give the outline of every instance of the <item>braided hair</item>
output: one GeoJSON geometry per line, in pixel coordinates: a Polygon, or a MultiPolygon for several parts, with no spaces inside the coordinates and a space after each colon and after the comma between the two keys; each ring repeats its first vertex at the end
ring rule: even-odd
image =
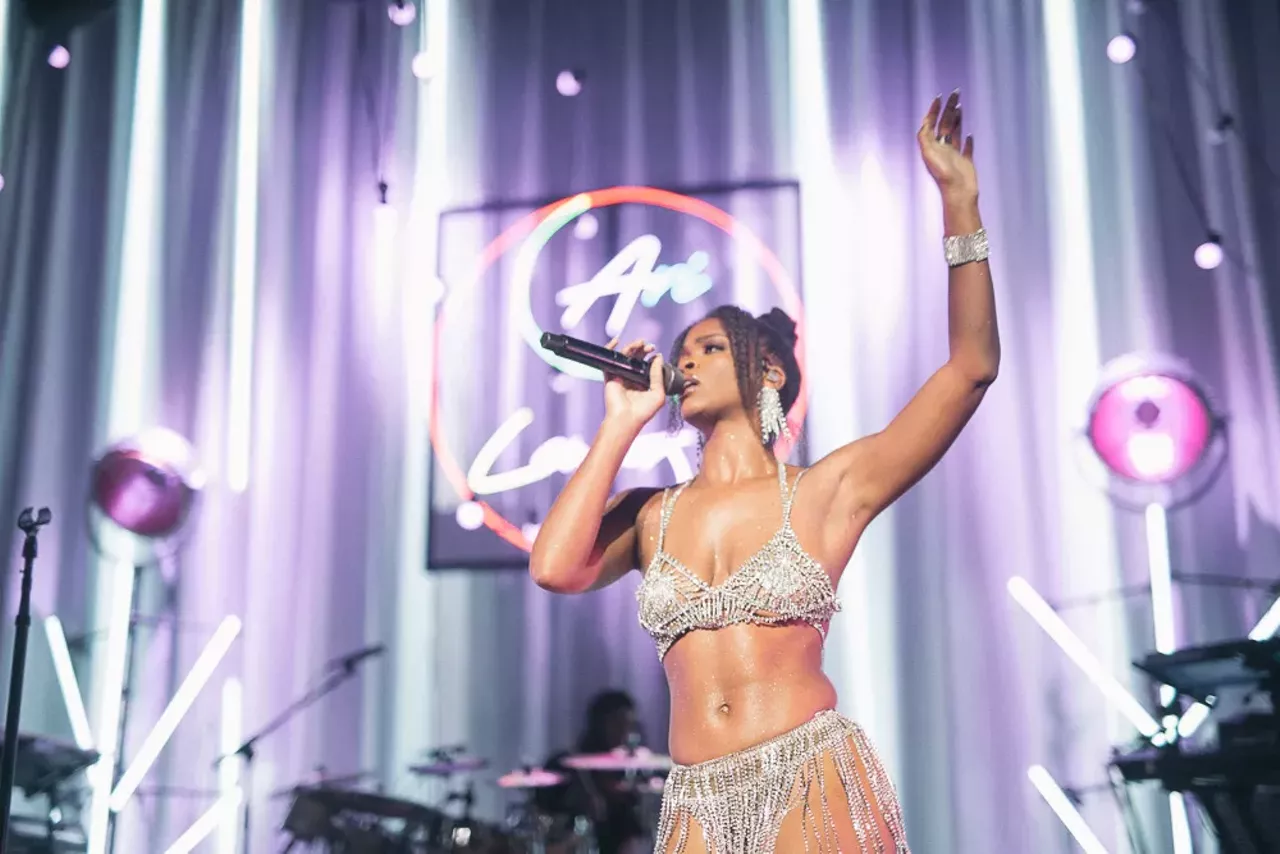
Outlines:
{"type": "MultiPolygon", "coordinates": [[[[720,321],[729,340],[741,401],[747,411],[754,410],[764,380],[766,355],[775,358],[785,373],[784,385],[778,390],[784,413],[789,413],[798,397],[801,383],[801,373],[795,354],[797,338],[796,323],[787,313],[776,307],[757,318],[737,306],[723,305],[706,314],[705,320],[715,319],[720,321]]],[[[677,335],[670,352],[669,361],[676,366],[692,324],[677,335]]],[[[672,430],[678,430],[682,424],[679,398],[673,398],[670,403],[672,430]]]]}

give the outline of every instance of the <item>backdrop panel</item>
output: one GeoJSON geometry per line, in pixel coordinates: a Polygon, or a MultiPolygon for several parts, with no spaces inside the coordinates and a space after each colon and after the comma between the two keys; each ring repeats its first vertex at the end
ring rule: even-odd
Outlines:
{"type": "MultiPolygon", "coordinates": [[[[586,452],[604,413],[599,372],[558,359],[538,345],[543,330],[603,343],[616,334],[624,343],[642,337],[666,352],[677,333],[718,305],[731,302],[759,314],[777,305],[800,317],[798,280],[800,235],[798,187],[790,182],[679,193],[625,187],[589,193],[545,206],[496,205],[444,213],[440,228],[440,271],[447,293],[438,322],[435,413],[431,427],[434,455],[429,536],[431,568],[526,567],[526,548],[563,484],[586,452]]],[[[632,447],[616,486],[663,486],[688,479],[696,468],[696,434],[660,414],[632,447]]],[[[792,452],[794,462],[806,458],[803,443],[792,452]]]]}

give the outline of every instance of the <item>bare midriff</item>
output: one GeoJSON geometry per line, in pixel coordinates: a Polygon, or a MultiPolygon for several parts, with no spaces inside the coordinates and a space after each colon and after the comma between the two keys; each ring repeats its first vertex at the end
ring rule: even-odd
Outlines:
{"type": "Polygon", "coordinates": [[[674,762],[684,765],[696,764],[749,748],[796,728],[812,718],[817,712],[836,707],[836,690],[822,670],[822,636],[812,625],[800,624],[777,626],[735,625],[719,629],[693,631],[678,639],[663,659],[671,696],[669,750],[674,762]]]}

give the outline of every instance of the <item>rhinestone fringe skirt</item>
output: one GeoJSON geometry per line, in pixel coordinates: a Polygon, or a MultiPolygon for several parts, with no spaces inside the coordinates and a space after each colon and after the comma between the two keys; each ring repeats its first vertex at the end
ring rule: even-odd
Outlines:
{"type": "Polygon", "coordinates": [[[824,757],[831,757],[849,804],[849,814],[861,854],[909,854],[902,815],[896,791],[861,727],[834,711],[825,711],[793,730],[748,749],[691,766],[674,765],[665,785],[655,849],[656,854],[685,852],[692,821],[700,825],[710,854],[767,854],[773,852],[786,814],[801,808],[806,850],[834,854],[834,824],[823,771],[824,757]],[[894,851],[886,851],[876,820],[879,816],[895,842],[894,851]],[[822,814],[815,815],[809,798],[815,785],[819,790],[822,814]],[[864,774],[871,791],[863,784],[864,774]]]}

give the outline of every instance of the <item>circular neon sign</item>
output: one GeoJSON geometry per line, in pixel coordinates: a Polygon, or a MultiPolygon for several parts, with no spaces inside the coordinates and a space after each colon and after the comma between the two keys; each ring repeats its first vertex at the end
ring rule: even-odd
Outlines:
{"type": "MultiPolygon", "coordinates": [[[[541,332],[529,306],[529,290],[537,257],[550,239],[559,231],[592,209],[630,203],[658,207],[700,219],[724,232],[758,262],[777,292],[782,308],[797,321],[797,340],[795,354],[803,375],[804,320],[802,303],[794,281],[774,253],[746,226],[726,212],[700,199],[652,187],[621,186],[573,195],[540,208],[504,230],[482,252],[471,275],[460,286],[467,289],[478,285],[497,259],[518,246],[513,275],[512,311],[525,310],[517,319],[522,339],[540,356],[563,373],[598,380],[599,373],[543,352],[539,344],[541,332]]],[[[460,465],[450,449],[438,412],[438,394],[433,394],[430,424],[430,440],[442,472],[460,499],[476,503],[483,514],[483,524],[503,539],[526,552],[533,546],[522,530],[474,494],[460,465]]],[[[793,430],[804,421],[807,406],[804,381],[789,417],[793,430]]],[[[440,341],[445,312],[443,304],[436,321],[435,342],[440,341]]],[[[784,459],[792,448],[779,440],[779,449],[784,459]]]]}

